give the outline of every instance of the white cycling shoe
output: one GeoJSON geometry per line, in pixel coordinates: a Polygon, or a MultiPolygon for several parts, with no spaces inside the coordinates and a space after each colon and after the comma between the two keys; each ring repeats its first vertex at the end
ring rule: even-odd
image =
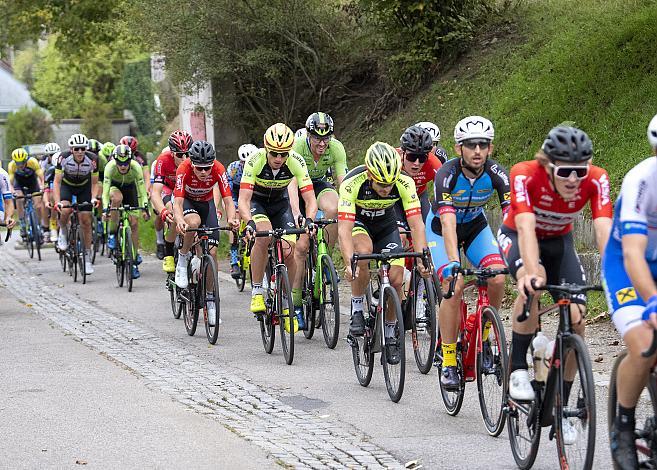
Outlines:
{"type": "Polygon", "coordinates": [[[188,287],[187,266],[187,257],[180,256],[178,262],[176,266],[175,275],[175,283],[179,288],[184,289],[188,287]]]}
{"type": "Polygon", "coordinates": [[[523,401],[531,401],[535,399],[535,394],[529,379],[529,375],[527,369],[519,369],[514,371],[510,374],[509,385],[509,394],[512,399],[523,401]]]}

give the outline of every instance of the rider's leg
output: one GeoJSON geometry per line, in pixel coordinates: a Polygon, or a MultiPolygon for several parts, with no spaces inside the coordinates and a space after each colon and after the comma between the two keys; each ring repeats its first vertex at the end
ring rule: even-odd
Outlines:
{"type": "Polygon", "coordinates": [[[293,300],[295,307],[300,307],[302,304],[302,291],[301,293],[303,279],[305,272],[306,259],[310,243],[308,235],[305,234],[300,236],[295,245],[293,260],[294,268],[293,270],[287,269],[290,273],[290,277],[292,280],[292,290],[293,300]],[[294,277],[292,277],[292,272],[294,272],[294,277]]]}
{"type": "Polygon", "coordinates": [[[130,215],[129,218],[133,241],[133,249],[135,257],[139,254],[139,218],[135,215],[130,215]]]}
{"type": "MultiPolygon", "coordinates": [[[[338,193],[332,189],[328,189],[321,192],[318,196],[318,206],[320,210],[322,210],[326,219],[337,219],[338,193]]],[[[333,248],[338,238],[338,224],[331,224],[326,227],[325,232],[327,239],[329,248],[333,248]]]]}
{"type": "Polygon", "coordinates": [[[86,250],[89,251],[92,243],[92,236],[91,225],[92,219],[90,211],[80,211],[79,216],[80,226],[82,231],[84,244],[86,250]]]}
{"type": "MultiPolygon", "coordinates": [[[[362,334],[364,327],[364,320],[363,316],[364,304],[364,295],[370,278],[369,273],[369,262],[365,260],[358,262],[358,273],[355,279],[351,283],[352,296],[351,303],[351,326],[350,331],[354,334],[362,334]]],[[[355,227],[352,232],[353,236],[354,252],[366,254],[373,252],[373,243],[369,235],[365,229],[361,227],[355,227]]]]}
{"type": "MultiPolygon", "coordinates": [[[[112,208],[116,208],[122,205],[123,201],[123,194],[116,188],[110,189],[110,205],[112,208]]],[[[110,214],[110,218],[108,230],[111,235],[116,235],[118,225],[119,215],[118,211],[112,211],[110,214]]]]}

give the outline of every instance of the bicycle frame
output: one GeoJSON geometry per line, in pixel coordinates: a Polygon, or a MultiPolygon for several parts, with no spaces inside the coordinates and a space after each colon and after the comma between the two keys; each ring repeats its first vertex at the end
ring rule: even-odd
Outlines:
{"type": "MultiPolygon", "coordinates": [[[[315,269],[319,266],[321,267],[321,259],[325,256],[329,256],[328,249],[328,244],[325,238],[324,229],[324,225],[317,225],[316,239],[317,241],[316,245],[317,251],[315,255],[315,269]]],[[[320,268],[316,273],[314,282],[313,297],[323,303],[322,292],[322,285],[324,274],[320,268]]],[[[333,223],[338,221],[332,220],[318,221],[319,222],[333,223]]],[[[309,249],[314,250],[312,242],[309,249]]]]}

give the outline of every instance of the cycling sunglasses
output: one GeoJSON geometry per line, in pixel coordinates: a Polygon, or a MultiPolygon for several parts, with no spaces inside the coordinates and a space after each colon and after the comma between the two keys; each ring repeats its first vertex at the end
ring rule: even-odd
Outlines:
{"type": "Polygon", "coordinates": [[[316,136],[311,134],[310,136],[311,138],[312,139],[318,142],[328,142],[331,140],[331,136],[316,136]]]}
{"type": "Polygon", "coordinates": [[[172,152],[174,156],[174,157],[179,158],[185,158],[188,156],[188,152],[172,152]]]}
{"type": "Polygon", "coordinates": [[[552,163],[549,164],[552,169],[555,176],[561,179],[569,179],[574,172],[577,179],[583,179],[587,177],[589,170],[589,166],[558,166],[552,163]]]}
{"type": "Polygon", "coordinates": [[[428,154],[419,154],[405,153],[405,158],[410,162],[414,162],[419,161],[419,163],[424,163],[426,162],[428,158],[428,154]]]}
{"type": "Polygon", "coordinates": [[[73,146],[72,151],[85,151],[88,150],[84,147],[74,147],[73,146]]]}
{"type": "Polygon", "coordinates": [[[275,158],[279,157],[282,158],[286,158],[289,156],[289,152],[278,152],[270,151],[271,156],[275,158]]]}
{"type": "Polygon", "coordinates": [[[490,145],[490,141],[489,140],[481,139],[473,139],[471,140],[463,141],[461,145],[471,150],[475,150],[478,145],[481,150],[485,150],[488,149],[490,145]]]}
{"type": "Polygon", "coordinates": [[[200,166],[194,165],[194,168],[199,171],[202,172],[207,172],[211,170],[213,166],[212,165],[204,166],[200,166]]]}

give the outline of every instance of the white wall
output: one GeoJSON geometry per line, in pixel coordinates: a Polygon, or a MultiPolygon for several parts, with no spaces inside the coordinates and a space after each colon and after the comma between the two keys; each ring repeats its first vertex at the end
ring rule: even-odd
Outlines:
{"type": "Polygon", "coordinates": [[[195,92],[188,94],[181,94],[179,107],[180,113],[181,129],[191,133],[195,140],[202,138],[193,127],[193,122],[191,114],[200,106],[205,110],[205,140],[215,145],[214,124],[212,114],[212,89],[209,82],[204,86],[198,88],[195,92]]]}

